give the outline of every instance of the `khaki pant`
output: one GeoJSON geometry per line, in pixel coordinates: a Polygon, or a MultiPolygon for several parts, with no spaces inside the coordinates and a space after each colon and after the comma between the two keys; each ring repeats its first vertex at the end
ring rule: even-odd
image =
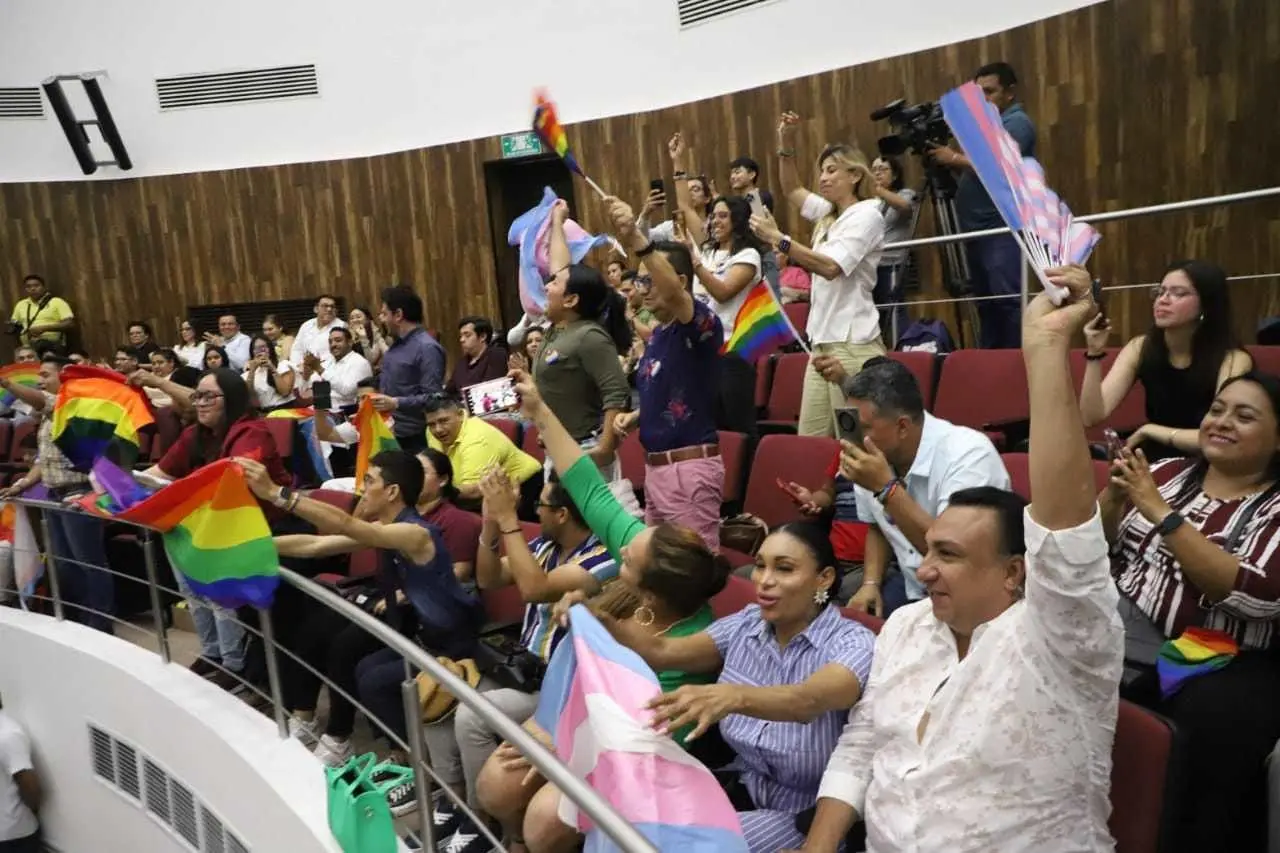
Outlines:
{"type": "MultiPolygon", "coordinates": [[[[846,405],[845,397],[839,384],[829,382],[812,366],[812,357],[805,374],[798,428],[799,435],[835,437],[834,410],[846,405]]],[[[885,349],[882,340],[878,338],[872,342],[864,344],[834,343],[815,345],[811,356],[834,356],[842,365],[848,375],[852,376],[861,370],[863,364],[872,357],[885,355],[885,349]]]]}

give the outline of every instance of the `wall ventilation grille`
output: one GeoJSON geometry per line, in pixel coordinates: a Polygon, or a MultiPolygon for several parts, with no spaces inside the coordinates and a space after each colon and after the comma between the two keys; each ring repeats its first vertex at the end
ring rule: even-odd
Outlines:
{"type": "Polygon", "coordinates": [[[160,109],[164,111],[195,107],[212,106],[261,101],[270,101],[319,96],[316,65],[309,64],[230,72],[198,74],[156,79],[156,87],[160,109]]]}
{"type": "Polygon", "coordinates": [[[40,87],[24,87],[8,88],[0,87],[0,119],[45,119],[43,95],[40,87]]]}
{"type": "Polygon", "coordinates": [[[680,27],[684,28],[703,23],[753,7],[778,0],[677,0],[680,27]]]}
{"type": "Polygon", "coordinates": [[[228,829],[219,817],[211,811],[188,786],[168,773],[163,767],[131,745],[92,724],[89,728],[90,761],[96,777],[129,801],[145,810],[150,816],[175,835],[193,853],[250,853],[250,849],[228,829]]]}

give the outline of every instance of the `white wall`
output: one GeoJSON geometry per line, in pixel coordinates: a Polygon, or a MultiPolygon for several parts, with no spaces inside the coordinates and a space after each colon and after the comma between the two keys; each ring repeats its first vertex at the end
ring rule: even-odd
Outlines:
{"type": "MultiPolygon", "coordinates": [[[[372,155],[528,129],[532,88],[548,86],[566,123],[662,107],[977,37],[1091,4],[1099,0],[990,0],[967,4],[946,0],[904,0],[888,6],[838,0],[780,0],[681,32],[674,0],[462,0],[226,0],[216,3],[163,0],[0,0],[0,86],[32,86],[49,76],[106,69],[104,91],[135,165],[130,174],[101,168],[97,177],[139,176],[372,155]],[[159,114],[153,81],[157,77],[308,62],[318,65],[321,97],[309,100],[198,109],[159,114]]],[[[84,179],[53,116],[43,121],[0,121],[0,182],[84,179]]]]}
{"type": "Polygon", "coordinates": [[[191,788],[253,852],[340,853],[327,828],[325,782],[320,765],[298,742],[279,739],[272,721],[176,664],[164,665],[158,656],[131,644],[71,623],[0,607],[0,693],[4,706],[27,730],[48,800],[40,815],[48,841],[61,853],[163,853],[188,849],[137,806],[94,778],[90,761],[88,726],[90,722],[135,746],[191,788]]]}

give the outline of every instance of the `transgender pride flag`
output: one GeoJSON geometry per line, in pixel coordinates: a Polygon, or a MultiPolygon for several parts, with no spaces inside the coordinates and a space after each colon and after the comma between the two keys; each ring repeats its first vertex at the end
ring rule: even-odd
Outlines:
{"type": "MultiPolygon", "coordinates": [[[[661,690],[656,676],[635,652],[619,644],[586,608],[578,604],[570,610],[571,640],[560,644],[552,657],[544,679],[535,721],[553,737],[556,754],[660,850],[689,853],[745,853],[747,848],[734,807],[709,770],[668,737],[649,728],[652,714],[645,706],[661,690]]],[[[586,834],[585,853],[603,853],[620,849],[566,797],[561,797],[560,819],[586,834]]]]}

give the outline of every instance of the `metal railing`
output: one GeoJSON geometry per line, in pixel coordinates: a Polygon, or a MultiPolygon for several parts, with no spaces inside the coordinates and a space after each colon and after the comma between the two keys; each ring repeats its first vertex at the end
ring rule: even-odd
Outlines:
{"type": "MultiPolygon", "coordinates": [[[[407,743],[359,701],[290,649],[277,642],[270,609],[256,608],[258,627],[235,618],[236,623],[262,644],[267,672],[267,692],[235,672],[210,662],[268,705],[282,739],[289,738],[289,710],[284,705],[278,655],[283,654],[316,677],[329,691],[351,703],[392,745],[408,755],[415,774],[422,850],[436,850],[432,792],[437,787],[495,848],[502,849],[502,842],[482,818],[429,766],[414,668],[425,672],[481,718],[501,739],[515,747],[548,782],[577,805],[625,853],[657,853],[656,848],[605,800],[524,729],[415,642],[322,585],[281,566],[281,581],[355,624],[403,657],[405,674],[401,689],[408,739],[407,743]]],[[[102,523],[136,528],[144,555],[145,577],[141,578],[112,569],[53,554],[48,513],[89,514],[80,508],[50,501],[10,498],[20,511],[32,510],[39,513],[44,550],[40,552],[49,594],[27,596],[31,600],[49,602],[56,620],[66,620],[69,610],[84,617],[97,616],[134,631],[147,630],[137,623],[67,600],[57,564],[99,572],[148,587],[158,653],[166,664],[172,661],[163,601],[166,595],[179,599],[189,598],[180,589],[161,585],[157,533],[149,528],[105,518],[102,523]]]]}

